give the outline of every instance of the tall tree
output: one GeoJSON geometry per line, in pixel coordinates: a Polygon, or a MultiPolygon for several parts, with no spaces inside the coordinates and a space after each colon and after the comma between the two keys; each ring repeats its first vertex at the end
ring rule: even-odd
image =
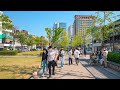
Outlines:
{"type": "Polygon", "coordinates": [[[69,46],[69,40],[68,33],[64,30],[63,29],[62,35],[60,39],[60,46],[66,48],[69,46]]]}
{"type": "Polygon", "coordinates": [[[56,28],[53,32],[52,41],[51,39],[52,45],[55,45],[58,41],[59,40],[64,29],[62,28],[56,28]]]}
{"type": "Polygon", "coordinates": [[[12,20],[6,15],[2,14],[0,17],[0,21],[2,21],[2,28],[5,29],[13,29],[14,25],[12,24],[12,20]]]}
{"type": "Polygon", "coordinates": [[[21,45],[23,49],[23,45],[25,45],[27,41],[27,37],[25,33],[22,32],[18,32],[16,35],[16,36],[18,40],[21,44],[21,45]]]}
{"type": "Polygon", "coordinates": [[[36,43],[34,37],[33,39],[32,35],[28,35],[26,39],[26,44],[29,48],[30,51],[30,47],[34,45],[36,43]]]}
{"type": "Polygon", "coordinates": [[[96,11],[96,15],[95,18],[96,16],[96,21],[99,25],[102,36],[102,47],[104,47],[104,40],[107,40],[109,36],[109,35],[111,32],[106,24],[106,22],[112,23],[111,22],[113,21],[111,20],[117,17],[113,17],[114,13],[113,11],[98,11],[97,13],[96,11]],[[103,16],[102,18],[101,15],[102,17],[101,13],[105,14],[103,16]]]}
{"type": "Polygon", "coordinates": [[[72,47],[76,47],[82,45],[83,45],[84,40],[83,40],[82,36],[75,35],[73,38],[72,43],[72,47]]]}
{"type": "Polygon", "coordinates": [[[52,33],[52,32],[51,28],[45,28],[46,34],[47,32],[47,37],[49,41],[49,45],[51,45],[52,33]]]}

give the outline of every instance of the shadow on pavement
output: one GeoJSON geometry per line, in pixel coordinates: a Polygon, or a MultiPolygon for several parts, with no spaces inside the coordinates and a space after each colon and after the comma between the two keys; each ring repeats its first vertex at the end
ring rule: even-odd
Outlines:
{"type": "Polygon", "coordinates": [[[120,77],[119,77],[108,71],[103,68],[103,66],[97,65],[91,65],[89,64],[89,60],[87,60],[83,59],[79,61],[83,62],[81,61],[86,62],[81,64],[97,79],[120,79],[120,77]],[[106,78],[101,78],[102,76],[106,78]],[[98,75],[100,74],[103,76],[98,75]],[[92,72],[93,71],[95,72],[92,72]],[[97,75],[97,73],[98,73],[98,74],[97,75]]]}

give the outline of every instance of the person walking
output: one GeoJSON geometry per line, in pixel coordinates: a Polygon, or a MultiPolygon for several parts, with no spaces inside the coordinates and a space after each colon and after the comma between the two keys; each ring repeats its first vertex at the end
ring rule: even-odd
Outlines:
{"type": "Polygon", "coordinates": [[[84,55],[86,58],[86,48],[84,48],[84,55]]]}
{"type": "Polygon", "coordinates": [[[63,48],[60,50],[59,58],[60,57],[61,64],[61,68],[63,68],[64,62],[64,60],[65,52],[63,48]]]}
{"type": "Polygon", "coordinates": [[[107,68],[107,57],[108,53],[107,49],[104,49],[103,54],[104,63],[104,67],[107,68]]]}
{"type": "Polygon", "coordinates": [[[55,60],[56,56],[55,52],[52,48],[52,46],[49,46],[48,55],[48,59],[47,57],[48,63],[49,75],[48,79],[49,78],[51,78],[51,66],[52,68],[52,75],[55,75],[55,71],[54,73],[56,64],[55,60]]]}
{"type": "Polygon", "coordinates": [[[80,50],[79,52],[78,48],[76,48],[74,52],[74,56],[75,58],[77,66],[79,62],[79,60],[80,50]]]}
{"type": "Polygon", "coordinates": [[[43,69],[42,76],[44,76],[45,70],[46,68],[46,73],[48,68],[47,61],[48,52],[47,49],[44,48],[43,50],[42,57],[42,61],[43,69]]]}
{"type": "Polygon", "coordinates": [[[69,57],[69,65],[73,64],[72,60],[73,58],[72,53],[72,49],[70,49],[68,53],[69,57]]]}
{"type": "Polygon", "coordinates": [[[98,55],[98,61],[99,63],[102,58],[102,54],[101,50],[99,50],[98,55]]]}

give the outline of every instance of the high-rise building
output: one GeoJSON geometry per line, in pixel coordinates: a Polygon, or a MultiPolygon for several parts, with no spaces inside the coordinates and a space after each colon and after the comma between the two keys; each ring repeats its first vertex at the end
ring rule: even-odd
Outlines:
{"type": "Polygon", "coordinates": [[[75,15],[74,18],[74,34],[77,35],[79,33],[83,34],[81,35],[85,34],[85,32],[83,32],[92,26],[95,26],[95,21],[94,17],[93,17],[89,15],[75,15]]]}
{"type": "Polygon", "coordinates": [[[53,26],[53,30],[55,30],[57,28],[64,28],[66,31],[66,23],[62,22],[55,22],[53,26]]]}
{"type": "Polygon", "coordinates": [[[68,35],[73,36],[74,35],[73,31],[74,33],[73,25],[70,25],[68,28],[68,35]]]}

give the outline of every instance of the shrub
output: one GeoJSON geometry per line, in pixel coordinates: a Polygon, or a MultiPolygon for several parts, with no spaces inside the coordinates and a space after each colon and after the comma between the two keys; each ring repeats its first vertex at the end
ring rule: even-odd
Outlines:
{"type": "Polygon", "coordinates": [[[2,50],[4,51],[0,51],[0,55],[17,55],[17,51],[7,50],[2,50]]]}
{"type": "Polygon", "coordinates": [[[110,61],[117,63],[119,63],[120,65],[120,53],[116,52],[109,52],[108,55],[107,60],[110,61]]]}
{"type": "Polygon", "coordinates": [[[18,53],[21,53],[23,51],[18,50],[14,50],[18,53]]]}

